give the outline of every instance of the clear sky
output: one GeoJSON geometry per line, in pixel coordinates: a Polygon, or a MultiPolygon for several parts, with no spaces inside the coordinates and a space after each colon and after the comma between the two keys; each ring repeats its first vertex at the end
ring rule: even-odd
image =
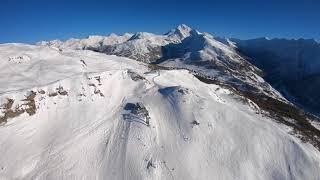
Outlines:
{"type": "Polygon", "coordinates": [[[0,0],[0,43],[13,42],[18,42],[33,43],[41,40],[64,39],[73,37],[79,38],[94,34],[106,35],[113,32],[118,33],[144,31],[158,33],[164,33],[169,30],[182,23],[186,24],[202,32],[209,32],[216,36],[234,37],[244,39],[266,36],[271,38],[275,37],[296,38],[311,38],[320,39],[320,0],[221,0],[217,1],[211,0],[179,0],[103,0],[4,0],[0,0]]]}

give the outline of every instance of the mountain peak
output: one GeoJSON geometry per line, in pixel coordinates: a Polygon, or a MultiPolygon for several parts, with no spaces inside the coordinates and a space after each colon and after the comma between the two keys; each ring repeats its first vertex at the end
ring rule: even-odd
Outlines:
{"type": "Polygon", "coordinates": [[[181,24],[177,26],[176,29],[176,30],[183,31],[190,31],[193,29],[185,24],[181,24]]]}
{"type": "Polygon", "coordinates": [[[183,39],[191,35],[194,30],[185,24],[181,24],[179,25],[174,29],[170,30],[167,34],[166,32],[166,35],[171,36],[176,36],[180,39],[182,40],[183,39]]]}

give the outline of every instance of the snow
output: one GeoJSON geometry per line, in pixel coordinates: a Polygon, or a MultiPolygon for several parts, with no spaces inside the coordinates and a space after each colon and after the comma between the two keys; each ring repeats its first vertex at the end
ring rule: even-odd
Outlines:
{"type": "Polygon", "coordinates": [[[70,39],[66,41],[55,40],[47,42],[44,41],[37,43],[37,45],[55,47],[59,49],[71,49],[78,50],[87,49],[96,51],[112,55],[122,56],[144,62],[152,62],[157,60],[161,58],[161,46],[167,45],[171,43],[181,43],[182,40],[192,35],[192,34],[196,34],[200,32],[198,32],[183,24],[164,35],[157,35],[152,33],[144,32],[138,32],[134,34],[126,33],[121,36],[114,34],[107,36],[90,36],[85,39],[70,39]]]}
{"type": "Polygon", "coordinates": [[[193,29],[188,26],[184,24],[180,24],[182,25],[178,25],[175,29],[170,30],[169,32],[164,35],[166,35],[170,38],[178,42],[180,42],[184,39],[188,37],[193,33],[193,29]]]}
{"type": "Polygon", "coordinates": [[[164,45],[170,43],[166,40],[166,36],[160,35],[156,35],[151,33],[145,32],[139,32],[135,34],[127,41],[139,40],[138,39],[146,41],[151,43],[152,44],[162,46],[160,45],[164,45]]]}
{"type": "Polygon", "coordinates": [[[9,61],[8,59],[9,62],[20,63],[25,63],[30,61],[30,58],[29,57],[25,55],[20,55],[22,56],[15,56],[9,57],[9,61]]]}
{"type": "Polygon", "coordinates": [[[312,39],[279,39],[257,38],[259,39],[243,40],[232,39],[237,44],[235,44],[242,53],[249,57],[248,61],[262,69],[268,82],[284,95],[289,100],[306,111],[313,113],[319,116],[320,112],[320,106],[319,101],[320,95],[318,92],[320,85],[319,77],[320,63],[320,44],[312,39]]]}
{"type": "MultiPolygon", "coordinates": [[[[265,38],[260,38],[248,40],[240,40],[234,39],[234,40],[239,48],[249,52],[253,52],[257,53],[261,51],[268,52],[274,56],[273,62],[277,62],[277,69],[284,69],[281,75],[282,75],[288,78],[292,78],[296,76],[299,77],[303,75],[309,75],[318,74],[320,66],[320,54],[319,52],[320,48],[320,44],[313,39],[280,39],[276,38],[274,39],[265,38]]],[[[252,60],[258,61],[254,59],[252,60]]]]}
{"type": "Polygon", "coordinates": [[[0,126],[0,179],[161,179],[242,179],[246,180],[267,179],[320,179],[320,154],[315,148],[288,134],[288,129],[259,114],[252,108],[233,98],[229,91],[217,85],[211,85],[202,83],[186,70],[149,70],[146,64],[121,57],[107,55],[85,50],[59,50],[45,46],[36,46],[20,44],[1,44],[0,49],[1,68],[0,83],[0,104],[7,102],[8,97],[15,100],[14,107],[25,103],[24,100],[30,91],[38,92],[35,97],[36,113],[30,116],[25,112],[18,116],[8,119],[8,122],[0,126]],[[144,124],[145,119],[133,114],[130,119],[124,118],[124,114],[131,113],[124,109],[126,103],[139,103],[144,105],[150,117],[150,126],[144,124]],[[7,62],[8,58],[25,55],[30,58],[28,62],[18,64],[7,62]],[[129,74],[133,72],[142,78],[134,80],[129,74]],[[49,95],[58,92],[54,97],[49,95]],[[68,94],[60,93],[64,91],[68,94]]]}
{"type": "MultiPolygon", "coordinates": [[[[215,38],[209,34],[205,33],[198,33],[188,38],[188,44],[184,47],[191,47],[191,54],[196,54],[196,57],[189,58],[188,56],[185,60],[195,59],[195,61],[210,61],[215,64],[225,69],[217,73],[218,68],[210,69],[209,70],[205,67],[195,67],[189,64],[183,65],[188,69],[196,70],[197,69],[203,72],[204,74],[214,78],[220,78],[222,74],[227,77],[223,80],[235,78],[242,82],[240,83],[248,84],[255,87],[261,91],[265,94],[279,100],[288,102],[282,95],[267,83],[266,84],[265,80],[257,73],[262,71],[248,62],[247,60],[238,53],[234,44],[234,43],[227,39],[224,41],[219,38],[215,38]],[[225,70],[230,72],[229,74],[222,72],[225,70]],[[199,46],[201,47],[201,45],[203,46],[199,51],[199,46]],[[199,53],[199,57],[197,57],[199,53]]],[[[178,66],[174,64],[170,66],[178,66]]]]}
{"type": "Polygon", "coordinates": [[[117,35],[113,33],[108,36],[102,36],[94,35],[87,37],[89,38],[82,39],[78,39],[72,38],[64,42],[59,40],[47,41],[49,42],[43,41],[37,43],[37,45],[54,47],[62,49],[75,49],[79,50],[88,48],[88,47],[92,48],[96,48],[101,46],[117,44],[127,41],[132,35],[133,34],[127,33],[126,33],[122,35],[117,35]]]}

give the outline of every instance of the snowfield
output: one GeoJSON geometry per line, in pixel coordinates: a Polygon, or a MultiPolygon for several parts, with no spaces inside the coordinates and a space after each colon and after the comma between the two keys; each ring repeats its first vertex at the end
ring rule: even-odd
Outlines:
{"type": "Polygon", "coordinates": [[[111,56],[85,50],[63,50],[42,46],[36,46],[21,44],[1,44],[0,49],[0,99],[2,123],[0,127],[0,179],[102,179],[117,180],[128,179],[132,180],[151,179],[199,179],[203,180],[220,179],[230,180],[285,179],[301,179],[316,180],[320,179],[320,153],[311,145],[304,142],[292,135],[288,134],[289,128],[263,116],[255,106],[248,106],[237,99],[229,90],[217,85],[203,83],[186,70],[151,70],[147,64],[122,57],[111,56]],[[12,62],[12,57],[28,57],[26,61],[12,62]]]}

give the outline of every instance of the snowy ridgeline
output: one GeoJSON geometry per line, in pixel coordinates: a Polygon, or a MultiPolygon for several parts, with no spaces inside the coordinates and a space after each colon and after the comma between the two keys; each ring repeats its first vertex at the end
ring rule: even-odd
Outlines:
{"type": "Polygon", "coordinates": [[[263,93],[278,99],[285,99],[275,90],[261,77],[262,71],[247,61],[242,55],[238,53],[235,43],[227,39],[218,38],[213,36],[208,33],[202,33],[183,24],[163,35],[158,35],[145,32],[140,32],[133,34],[127,33],[123,35],[118,35],[112,34],[108,36],[90,36],[84,39],[70,39],[64,42],[57,40],[46,42],[41,42],[37,44],[43,46],[47,46],[61,50],[69,49],[80,50],[86,49],[110,55],[115,55],[132,59],[142,62],[160,64],[171,67],[188,69],[194,71],[199,71],[208,76],[219,79],[223,81],[227,81],[237,86],[245,86],[248,84],[258,89],[263,93]]]}
{"type": "Polygon", "coordinates": [[[0,179],[163,179],[253,179],[302,179],[315,180],[320,179],[320,153],[310,143],[304,143],[294,135],[290,135],[292,131],[289,127],[279,123],[262,114],[261,110],[253,102],[249,105],[223,86],[203,83],[186,70],[151,70],[147,64],[124,58],[106,55],[85,50],[78,51],[70,50],[61,51],[48,47],[17,44],[0,44],[0,97],[1,111],[0,116],[2,123],[0,127],[0,179]],[[11,63],[10,58],[26,56],[28,60],[20,63],[11,63]]]}

